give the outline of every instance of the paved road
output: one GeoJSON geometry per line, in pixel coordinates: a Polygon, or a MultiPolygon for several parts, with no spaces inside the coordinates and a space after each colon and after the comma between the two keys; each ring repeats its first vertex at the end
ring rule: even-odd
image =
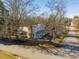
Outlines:
{"type": "Polygon", "coordinates": [[[70,58],[66,58],[52,55],[48,55],[43,53],[43,54],[39,52],[40,51],[34,52],[32,49],[34,48],[27,48],[29,49],[25,48],[15,45],[6,45],[0,44],[0,50],[8,51],[8,52],[19,55],[19,56],[26,57],[29,59],[68,59],[70,58]]]}

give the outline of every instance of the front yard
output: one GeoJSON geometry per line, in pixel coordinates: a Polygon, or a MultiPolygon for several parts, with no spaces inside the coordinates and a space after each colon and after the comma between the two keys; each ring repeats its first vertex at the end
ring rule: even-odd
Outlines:
{"type": "Polygon", "coordinates": [[[18,59],[16,57],[11,54],[7,53],[9,52],[0,51],[0,59],[18,59]]]}

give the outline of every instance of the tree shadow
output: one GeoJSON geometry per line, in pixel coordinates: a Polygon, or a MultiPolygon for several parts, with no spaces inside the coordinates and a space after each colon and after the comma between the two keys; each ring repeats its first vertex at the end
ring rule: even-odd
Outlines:
{"type": "Polygon", "coordinates": [[[36,47],[35,48],[35,49],[40,51],[41,53],[53,55],[57,55],[57,51],[58,52],[56,47],[52,45],[40,45],[36,47]]]}
{"type": "MultiPolygon", "coordinates": [[[[49,54],[49,55],[56,55],[56,56],[59,56],[60,55],[60,56],[64,56],[64,53],[62,51],[65,51],[61,49],[62,47],[65,49],[68,49],[68,48],[65,48],[63,47],[64,45],[62,45],[52,42],[51,43],[49,41],[39,41],[38,39],[36,42],[35,40],[25,40],[24,42],[23,40],[14,40],[13,41],[9,39],[9,40],[8,39],[0,39],[0,44],[4,44],[4,45],[17,45],[21,47],[21,46],[25,48],[27,48],[27,47],[33,48],[34,49],[33,52],[37,52],[37,51],[40,51],[40,53],[49,54]],[[59,50],[60,49],[60,50],[59,50]]],[[[69,48],[70,50],[71,48],[69,48]]],[[[79,47],[78,48],[79,48],[79,47]]]]}
{"type": "Polygon", "coordinates": [[[57,53],[53,53],[53,49],[55,49],[55,46],[58,44],[51,42],[51,43],[48,41],[41,41],[29,40],[24,41],[20,40],[13,40],[13,41],[9,39],[0,39],[0,44],[7,45],[16,45],[25,47],[30,46],[28,47],[32,47],[37,50],[35,51],[39,51],[38,50],[45,53],[50,54],[55,54],[57,53]]]}

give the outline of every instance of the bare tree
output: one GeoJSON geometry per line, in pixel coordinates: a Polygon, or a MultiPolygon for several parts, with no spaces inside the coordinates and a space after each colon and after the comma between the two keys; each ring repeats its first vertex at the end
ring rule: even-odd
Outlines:
{"type": "MultiPolygon", "coordinates": [[[[48,2],[48,5],[46,5],[50,8],[51,12],[51,16],[50,14],[48,21],[46,25],[47,29],[49,29],[51,32],[52,37],[53,35],[53,40],[54,40],[59,37],[63,37],[64,35],[64,34],[66,27],[64,26],[65,24],[64,25],[65,21],[64,19],[65,13],[65,5],[63,0],[53,0],[52,2],[48,2]]],[[[50,41],[51,43],[51,38],[50,41]]]]}
{"type": "MultiPolygon", "coordinates": [[[[6,19],[5,26],[6,30],[5,28],[6,33],[13,33],[11,34],[16,33],[17,33],[17,29],[20,25],[24,25],[25,22],[23,22],[29,18],[27,18],[28,16],[26,15],[32,14],[37,8],[33,6],[32,2],[34,1],[32,0],[8,0],[4,1],[5,8],[6,6],[9,12],[9,14],[6,19]]],[[[26,23],[27,25],[27,22],[26,23]]]]}

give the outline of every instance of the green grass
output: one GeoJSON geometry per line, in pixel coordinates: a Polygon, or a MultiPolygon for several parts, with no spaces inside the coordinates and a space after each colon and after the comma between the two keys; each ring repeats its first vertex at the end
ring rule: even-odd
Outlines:
{"type": "Polygon", "coordinates": [[[0,59],[18,59],[16,57],[9,53],[8,52],[0,51],[0,59]]]}

